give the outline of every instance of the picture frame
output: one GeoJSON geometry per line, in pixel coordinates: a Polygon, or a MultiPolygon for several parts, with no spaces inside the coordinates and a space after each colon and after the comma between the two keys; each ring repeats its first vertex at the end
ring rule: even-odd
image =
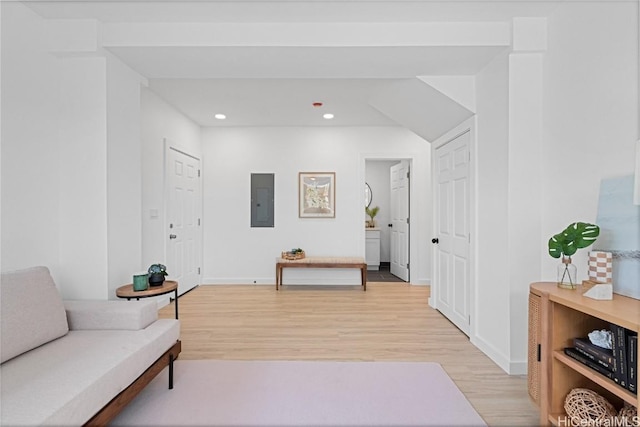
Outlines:
{"type": "Polygon", "coordinates": [[[336,181],[335,172],[299,172],[299,218],[335,218],[335,191],[336,181]]]}

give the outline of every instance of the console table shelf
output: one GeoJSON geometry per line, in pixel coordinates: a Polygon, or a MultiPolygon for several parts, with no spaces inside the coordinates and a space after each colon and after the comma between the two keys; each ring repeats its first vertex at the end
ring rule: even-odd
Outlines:
{"type": "Polygon", "coordinates": [[[603,301],[593,300],[582,295],[589,288],[581,286],[574,290],[562,289],[552,282],[539,282],[530,284],[529,308],[529,390],[533,400],[540,406],[540,420],[542,425],[569,425],[564,409],[564,401],[568,393],[574,388],[588,388],[603,396],[619,409],[625,402],[640,408],[640,398],[603,375],[564,354],[564,347],[573,347],[573,338],[584,337],[590,332],[597,329],[608,329],[611,322],[637,333],[640,329],[640,300],[630,298],[615,294],[613,300],[603,301]]]}

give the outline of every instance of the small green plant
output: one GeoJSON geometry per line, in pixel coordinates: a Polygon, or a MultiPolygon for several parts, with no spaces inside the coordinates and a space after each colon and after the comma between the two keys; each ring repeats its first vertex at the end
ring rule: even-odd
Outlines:
{"type": "Polygon", "coordinates": [[[294,248],[292,249],[291,249],[290,253],[295,254],[304,252],[303,249],[299,248],[294,248]]]}
{"type": "Polygon", "coordinates": [[[559,258],[563,256],[570,257],[576,253],[578,249],[586,248],[596,241],[599,235],[600,227],[594,224],[580,222],[574,222],[567,227],[564,231],[551,237],[548,242],[549,255],[554,258],[559,258]]]}
{"type": "Polygon", "coordinates": [[[371,218],[371,221],[373,221],[375,217],[378,213],[380,208],[379,207],[379,206],[372,207],[374,208],[365,207],[365,211],[367,215],[371,218]]]}
{"type": "Polygon", "coordinates": [[[166,266],[158,263],[159,264],[152,264],[148,269],[148,273],[151,274],[162,274],[163,276],[167,276],[168,274],[166,271],[166,266]]]}
{"type": "Polygon", "coordinates": [[[571,263],[571,256],[575,254],[578,249],[586,248],[595,242],[599,234],[599,227],[594,224],[580,222],[576,222],[571,224],[562,232],[551,237],[548,243],[549,254],[554,258],[558,258],[562,257],[562,263],[558,267],[558,273],[557,282],[559,287],[571,289],[575,289],[577,285],[576,278],[577,273],[576,266],[571,263]]]}

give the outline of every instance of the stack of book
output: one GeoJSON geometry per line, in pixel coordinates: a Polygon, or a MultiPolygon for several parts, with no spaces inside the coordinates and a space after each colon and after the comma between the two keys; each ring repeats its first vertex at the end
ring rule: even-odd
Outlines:
{"type": "Polygon", "coordinates": [[[617,325],[611,324],[610,328],[612,335],[612,349],[607,349],[591,343],[589,339],[580,337],[574,338],[573,343],[574,347],[569,347],[564,350],[567,355],[614,381],[621,386],[636,394],[637,392],[637,334],[617,325]]]}

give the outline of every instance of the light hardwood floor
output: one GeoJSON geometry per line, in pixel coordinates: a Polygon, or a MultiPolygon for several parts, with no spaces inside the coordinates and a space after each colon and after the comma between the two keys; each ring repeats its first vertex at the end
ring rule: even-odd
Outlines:
{"type": "MultiPolygon", "coordinates": [[[[179,298],[182,348],[180,359],[288,360],[389,361],[420,361],[440,363],[488,425],[538,425],[538,413],[527,394],[526,376],[508,376],[485,355],[469,342],[468,338],[439,313],[428,306],[429,287],[400,283],[368,283],[366,293],[359,287],[302,287],[286,286],[278,292],[274,286],[254,285],[200,286],[179,298]]],[[[174,314],[173,303],[161,309],[161,317],[172,318],[174,314]]]]}

